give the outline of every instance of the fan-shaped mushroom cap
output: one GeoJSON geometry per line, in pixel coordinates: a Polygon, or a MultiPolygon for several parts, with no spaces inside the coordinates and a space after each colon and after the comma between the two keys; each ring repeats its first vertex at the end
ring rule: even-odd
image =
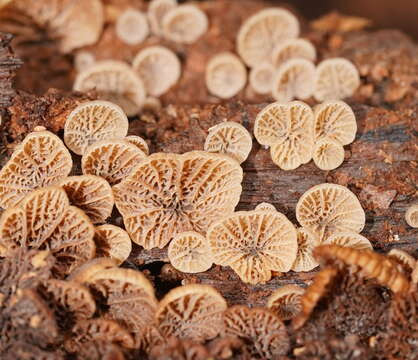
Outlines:
{"type": "Polygon", "coordinates": [[[55,135],[47,131],[38,131],[29,134],[18,147],[17,146],[10,159],[0,171],[0,206],[6,208],[16,205],[22,198],[34,189],[54,184],[58,182],[69,174],[73,165],[71,155],[61,140],[55,135]]]}
{"type": "Polygon", "coordinates": [[[255,308],[251,309],[245,306],[239,305],[235,305],[226,310],[223,317],[224,323],[223,335],[228,336],[236,336],[244,340],[247,349],[251,356],[251,359],[271,359],[287,354],[290,346],[289,338],[285,326],[279,318],[269,310],[261,308],[255,308]]]}
{"type": "Polygon", "coordinates": [[[272,64],[268,63],[263,63],[254,66],[250,71],[249,78],[249,83],[256,93],[261,94],[267,94],[271,93],[273,86],[273,80],[275,72],[275,68],[272,64]]]}
{"type": "Polygon", "coordinates": [[[156,318],[160,332],[167,338],[171,336],[175,336],[182,339],[187,339],[198,342],[207,340],[216,337],[221,329],[223,312],[228,308],[225,299],[215,289],[210,286],[197,284],[192,284],[179,287],[172,290],[161,300],[156,313],[156,318]]]}
{"type": "Polygon", "coordinates": [[[239,200],[241,192],[242,170],[236,161],[224,155],[197,151],[193,151],[182,155],[163,153],[152,154],[141,162],[130,175],[119,184],[113,187],[116,205],[124,219],[125,226],[133,241],[147,249],[157,247],[162,248],[167,245],[176,234],[187,231],[195,231],[204,235],[209,225],[218,218],[232,213],[239,200]]]}
{"type": "Polygon", "coordinates": [[[343,146],[339,142],[332,140],[328,138],[323,138],[315,143],[312,156],[314,162],[319,169],[324,170],[332,170],[337,168],[343,163],[345,154],[343,146]]]}
{"type": "Polygon", "coordinates": [[[322,61],[316,68],[316,78],[314,96],[317,101],[334,100],[343,99],[352,95],[360,85],[360,81],[359,74],[356,67],[349,60],[342,58],[333,58],[322,61]]]}
{"type": "Polygon", "coordinates": [[[295,58],[287,61],[282,65],[278,69],[274,75],[272,82],[272,95],[277,101],[284,102],[293,100],[294,98],[305,99],[309,98],[313,93],[315,81],[315,67],[313,63],[305,59],[295,58]]]}
{"type": "Polygon", "coordinates": [[[242,25],[237,36],[237,51],[245,63],[250,67],[252,67],[263,62],[270,61],[273,50],[279,42],[283,41],[290,38],[296,38],[299,34],[299,23],[295,16],[285,9],[277,8],[267,8],[248,18],[242,25]]]}
{"type": "Polygon", "coordinates": [[[344,232],[349,231],[359,233],[363,228],[365,224],[365,214],[356,196],[347,188],[340,185],[328,183],[324,183],[315,186],[306,191],[299,200],[296,206],[296,216],[299,223],[304,227],[312,231],[318,236],[320,241],[337,232],[344,232]]]}
{"type": "Polygon", "coordinates": [[[77,268],[68,276],[67,280],[75,281],[81,283],[82,283],[87,279],[91,278],[96,272],[100,272],[108,269],[117,267],[117,263],[113,259],[109,258],[96,258],[89,261],[77,268]]]}
{"type": "Polygon", "coordinates": [[[176,54],[169,49],[161,46],[151,46],[140,51],[133,60],[133,68],[137,73],[144,83],[147,93],[156,97],[160,96],[169,90],[174,85],[177,83],[181,75],[181,64],[176,54]]]}
{"type": "Polygon", "coordinates": [[[209,269],[212,265],[212,259],[209,247],[204,236],[195,232],[185,232],[176,235],[170,243],[168,249],[168,257],[171,263],[177,270],[188,273],[194,273],[203,272],[209,269]]]}
{"type": "Polygon", "coordinates": [[[78,155],[82,155],[88,146],[100,140],[121,139],[127,135],[129,124],[127,116],[119,106],[110,102],[101,100],[85,102],[77,106],[70,114],[65,122],[64,133],[64,141],[68,148],[78,155]]]}
{"type": "Polygon", "coordinates": [[[95,57],[91,52],[83,50],[84,51],[79,51],[75,54],[74,59],[74,66],[77,71],[80,72],[86,69],[90,66],[96,62],[95,57]]]}
{"type": "Polygon", "coordinates": [[[148,13],[147,13],[150,26],[153,33],[157,35],[162,35],[162,24],[164,16],[171,10],[177,6],[177,0],[151,0],[148,7],[148,13]]]}
{"type": "Polygon", "coordinates": [[[313,269],[319,265],[315,259],[313,255],[313,250],[319,243],[317,236],[310,230],[302,227],[297,229],[297,237],[298,249],[297,253],[296,258],[292,266],[292,270],[298,272],[305,271],[309,271],[313,269]]]}
{"type": "Polygon", "coordinates": [[[286,285],[279,288],[272,293],[269,298],[267,303],[267,307],[272,311],[282,320],[290,320],[301,311],[301,296],[305,290],[299,286],[295,285],[286,285]]]}
{"type": "Polygon", "coordinates": [[[96,90],[100,99],[110,101],[119,105],[129,117],[137,114],[145,100],[146,93],[144,85],[142,81],[132,69],[126,64],[120,61],[108,60],[103,60],[95,63],[77,75],[73,87],[74,91],[86,92],[92,90],[96,90]]]}
{"type": "Polygon", "coordinates": [[[416,228],[418,227],[418,204],[416,204],[409,207],[405,214],[405,219],[409,226],[416,228]]]}
{"type": "Polygon", "coordinates": [[[240,163],[244,162],[247,158],[252,148],[252,139],[250,133],[241,125],[235,122],[227,121],[228,122],[223,122],[214,126],[209,129],[209,133],[204,144],[204,150],[209,152],[222,153],[232,157],[240,163]]]}
{"type": "Polygon", "coordinates": [[[138,147],[145,155],[149,155],[149,148],[147,143],[142,137],[134,135],[128,135],[130,136],[126,136],[124,140],[138,147]]]}
{"type": "Polygon", "coordinates": [[[163,36],[167,39],[175,42],[189,44],[193,43],[208,30],[209,23],[206,14],[196,6],[185,4],[173,8],[165,14],[162,20],[162,30],[163,36]]]}
{"type": "Polygon", "coordinates": [[[148,37],[149,33],[149,28],[147,18],[145,14],[135,9],[128,8],[118,17],[115,26],[115,31],[120,40],[129,45],[136,45],[141,43],[148,37]]]}
{"type": "Polygon", "coordinates": [[[124,140],[103,140],[95,143],[88,147],[82,157],[82,170],[84,174],[89,174],[99,176],[105,178],[112,186],[127,177],[142,159],[146,158],[146,155],[136,146],[124,140]]]}
{"type": "Polygon", "coordinates": [[[418,263],[413,256],[412,256],[406,252],[399,249],[392,249],[387,253],[388,257],[392,259],[396,262],[399,263],[406,272],[412,273],[416,267],[418,263]]]}
{"type": "Polygon", "coordinates": [[[96,227],[95,232],[94,240],[96,244],[97,254],[99,256],[109,257],[113,259],[118,264],[122,264],[128,257],[132,249],[132,244],[129,236],[126,231],[116,226],[108,224],[107,224],[96,227]]]}
{"type": "Polygon", "coordinates": [[[363,236],[355,232],[341,232],[333,234],[323,240],[322,244],[325,245],[331,245],[331,244],[362,250],[368,249],[372,250],[373,248],[369,240],[363,236]]]}
{"type": "Polygon", "coordinates": [[[255,207],[255,210],[272,211],[277,211],[277,210],[274,205],[271,204],[266,202],[263,202],[259,204],[255,207]]]}
{"type": "Polygon", "coordinates": [[[205,77],[206,81],[206,85],[210,93],[220,98],[225,99],[231,98],[240,92],[245,86],[247,79],[247,71],[244,65],[238,57],[231,53],[226,52],[218,54],[211,58],[206,67],[206,73],[205,77]]]}
{"type": "Polygon", "coordinates": [[[296,231],[292,223],[280,212],[254,210],[237,212],[229,216],[225,216],[210,226],[207,235],[207,240],[210,246],[214,262],[220,265],[229,266],[238,274],[242,281],[253,284],[264,283],[271,279],[271,271],[285,272],[289,271],[295,259],[297,251],[297,238],[296,231]]]}
{"type": "Polygon", "coordinates": [[[355,116],[350,106],[342,101],[327,101],[314,107],[314,116],[315,120],[314,129],[314,136],[316,141],[326,138],[330,139],[345,145],[352,143],[355,138],[357,130],[357,125],[355,116]]]}
{"type": "Polygon", "coordinates": [[[302,164],[309,162],[312,156],[313,142],[313,113],[310,107],[305,103],[298,101],[294,101],[286,104],[273,103],[264,108],[256,117],[254,128],[254,134],[258,142],[262,145],[271,146],[272,161],[284,170],[291,170],[296,168],[302,164]]]}
{"type": "Polygon", "coordinates": [[[299,58],[305,59],[314,62],[316,59],[316,52],[315,48],[310,41],[300,38],[296,39],[289,39],[279,43],[274,49],[272,55],[272,64],[277,68],[283,64],[290,59],[299,58]]]}

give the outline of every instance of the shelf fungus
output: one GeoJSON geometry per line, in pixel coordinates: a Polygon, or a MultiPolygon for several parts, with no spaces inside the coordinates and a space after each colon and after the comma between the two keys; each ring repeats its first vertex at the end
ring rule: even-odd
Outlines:
{"type": "Polygon", "coordinates": [[[313,255],[313,249],[317,246],[319,242],[317,236],[313,232],[306,228],[297,228],[297,237],[298,249],[297,253],[296,258],[292,266],[292,270],[298,272],[306,271],[310,271],[319,265],[315,259],[313,255]]]}
{"type": "Polygon", "coordinates": [[[252,284],[265,283],[271,279],[272,271],[283,272],[289,271],[296,257],[297,249],[297,238],[296,231],[292,223],[280,212],[254,210],[237,212],[228,216],[223,215],[221,219],[212,224],[209,228],[207,236],[214,263],[224,266],[230,266],[238,275],[242,281],[252,284]]]}
{"type": "Polygon", "coordinates": [[[250,308],[240,305],[235,305],[226,310],[223,317],[224,323],[223,336],[235,336],[243,340],[247,349],[252,359],[272,359],[287,354],[290,347],[290,343],[286,328],[278,316],[266,309],[260,308],[250,308]]]}
{"type": "Polygon", "coordinates": [[[0,171],[0,206],[3,208],[8,208],[15,205],[25,196],[35,189],[58,183],[62,179],[66,177],[70,172],[73,164],[71,155],[61,140],[55,135],[47,131],[35,131],[27,136],[20,145],[17,146],[10,159],[0,171]]]}
{"type": "Polygon", "coordinates": [[[310,41],[300,38],[296,39],[289,39],[279,43],[274,49],[272,53],[272,62],[273,66],[277,68],[284,64],[287,60],[298,58],[307,60],[313,63],[316,59],[316,50],[310,41]]]}
{"type": "Polygon", "coordinates": [[[323,240],[322,245],[329,245],[333,244],[345,247],[355,248],[353,249],[363,250],[367,249],[372,250],[373,248],[369,240],[363,236],[357,233],[353,232],[342,232],[338,233],[335,233],[323,240]]]}
{"type": "Polygon", "coordinates": [[[312,109],[306,104],[299,101],[294,101],[289,103],[283,104],[276,102],[269,105],[259,112],[256,118],[254,128],[254,134],[258,142],[262,145],[269,146],[273,162],[284,170],[292,170],[310,161],[312,157],[312,152],[314,144],[313,139],[313,127],[314,119],[312,109]]]}
{"type": "Polygon", "coordinates": [[[282,320],[289,320],[295,317],[301,310],[301,296],[305,290],[299,286],[295,285],[286,285],[279,288],[273,292],[269,298],[266,306],[282,320]]]}
{"type": "Polygon", "coordinates": [[[242,125],[235,122],[227,121],[216,125],[210,128],[204,144],[204,150],[210,152],[224,154],[230,156],[239,162],[240,164],[246,160],[252,148],[252,139],[250,133],[242,125]]]}
{"type": "Polygon", "coordinates": [[[96,252],[98,257],[109,257],[115,261],[119,265],[123,263],[129,256],[131,252],[132,248],[132,244],[129,236],[127,232],[119,227],[109,224],[106,224],[96,227],[95,232],[94,239],[96,246],[97,251],[96,252]]]}
{"type": "Polygon", "coordinates": [[[129,8],[122,12],[116,20],[115,29],[116,34],[121,41],[129,45],[137,45],[141,43],[148,37],[149,33],[149,27],[147,17],[143,12],[137,10],[132,8],[129,8]]]}
{"type": "Polygon", "coordinates": [[[332,170],[337,168],[343,163],[345,155],[344,149],[341,143],[335,141],[327,138],[315,142],[313,153],[312,157],[315,164],[319,169],[324,170],[332,170]]]}
{"type": "Polygon", "coordinates": [[[266,211],[277,211],[277,210],[274,205],[270,204],[272,203],[263,202],[259,204],[255,207],[255,210],[266,211]]]}
{"type": "Polygon", "coordinates": [[[148,144],[142,137],[134,135],[129,135],[124,138],[124,140],[138,147],[145,155],[149,155],[149,149],[148,144]]]}
{"type": "Polygon", "coordinates": [[[242,189],[241,184],[243,172],[238,163],[228,156],[198,151],[193,151],[182,155],[167,153],[152,154],[141,162],[130,175],[117,185],[113,187],[116,205],[123,217],[125,226],[133,241],[147,249],[164,247],[173,239],[176,234],[187,231],[195,231],[201,234],[205,234],[209,225],[215,220],[228,215],[232,213],[239,200],[242,189]]]}
{"type": "Polygon", "coordinates": [[[197,284],[192,284],[179,287],[172,290],[161,300],[156,313],[156,320],[160,331],[166,339],[171,336],[175,336],[181,339],[186,339],[199,342],[211,339],[217,336],[222,327],[222,316],[227,307],[226,301],[215,289],[210,286],[197,284]]]}
{"type": "Polygon", "coordinates": [[[162,35],[162,24],[164,16],[171,10],[177,6],[177,0],[151,0],[149,4],[147,14],[150,27],[153,34],[160,36],[162,35]]]}
{"type": "Polygon", "coordinates": [[[272,64],[268,63],[263,63],[254,66],[250,71],[249,76],[249,83],[252,88],[256,93],[261,94],[269,94],[272,92],[273,84],[273,80],[276,69],[272,64]]]}
{"type": "Polygon", "coordinates": [[[418,228],[418,204],[416,204],[409,207],[405,214],[405,219],[408,225],[414,228],[418,228]]]}

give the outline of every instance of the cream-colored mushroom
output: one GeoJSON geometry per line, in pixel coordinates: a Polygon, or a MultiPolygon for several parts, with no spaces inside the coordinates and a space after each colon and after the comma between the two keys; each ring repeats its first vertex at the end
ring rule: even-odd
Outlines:
{"type": "Polygon", "coordinates": [[[298,248],[296,258],[292,266],[292,270],[298,272],[306,271],[310,271],[319,265],[315,259],[313,253],[313,249],[319,244],[319,240],[316,234],[306,228],[297,228],[297,238],[298,248]]]}
{"type": "Polygon", "coordinates": [[[284,64],[288,60],[296,58],[301,58],[313,62],[316,60],[316,51],[314,47],[310,41],[303,39],[300,38],[296,39],[289,39],[279,43],[277,45],[273,51],[272,56],[272,64],[277,68],[284,64]]]}
{"type": "Polygon", "coordinates": [[[142,137],[134,135],[130,135],[125,137],[125,141],[126,141],[138,147],[145,155],[149,155],[149,149],[148,144],[142,137]]]}
{"type": "Polygon", "coordinates": [[[162,35],[162,23],[165,16],[170,10],[174,9],[177,5],[177,0],[151,0],[149,4],[147,13],[149,22],[152,32],[156,35],[162,35]]]}
{"type": "Polygon", "coordinates": [[[272,64],[268,63],[261,63],[263,64],[256,65],[250,70],[249,79],[249,83],[256,93],[261,94],[267,94],[271,93],[273,85],[273,79],[275,72],[275,68],[272,64]]]}
{"type": "Polygon", "coordinates": [[[75,69],[79,72],[83,71],[93,64],[95,63],[95,57],[92,53],[88,51],[83,50],[77,52],[74,57],[74,65],[75,69]]]}
{"type": "Polygon", "coordinates": [[[301,297],[305,290],[299,286],[295,285],[284,285],[277,289],[272,293],[268,299],[267,306],[270,310],[276,314],[281,320],[289,320],[296,316],[301,310],[302,306],[301,301],[301,297]]]}
{"type": "Polygon", "coordinates": [[[129,256],[131,252],[132,248],[132,243],[129,236],[126,231],[116,226],[109,224],[105,224],[95,228],[94,242],[95,240],[97,251],[96,256],[109,257],[114,260],[118,265],[123,263],[129,256]]]}
{"type": "Polygon", "coordinates": [[[415,205],[411,205],[407,210],[405,214],[405,219],[408,225],[414,228],[417,228],[418,226],[418,204],[413,204],[415,205]]]}
{"type": "Polygon", "coordinates": [[[328,138],[325,138],[320,140],[315,143],[312,156],[315,163],[318,168],[322,170],[332,170],[337,168],[343,163],[345,154],[344,149],[341,143],[335,141],[328,138]]]}
{"type": "Polygon", "coordinates": [[[135,9],[129,8],[118,16],[115,26],[115,31],[120,40],[129,45],[136,45],[141,43],[148,37],[149,33],[149,28],[147,18],[145,14],[135,9]]]}
{"type": "Polygon", "coordinates": [[[341,246],[348,247],[360,250],[368,249],[372,250],[373,249],[372,245],[368,239],[361,235],[355,232],[337,232],[326,238],[322,242],[323,245],[330,245],[332,244],[341,246]]]}
{"type": "Polygon", "coordinates": [[[263,202],[259,204],[255,207],[255,210],[259,210],[266,211],[264,210],[273,211],[277,211],[275,207],[275,206],[270,203],[264,202],[263,202]]]}

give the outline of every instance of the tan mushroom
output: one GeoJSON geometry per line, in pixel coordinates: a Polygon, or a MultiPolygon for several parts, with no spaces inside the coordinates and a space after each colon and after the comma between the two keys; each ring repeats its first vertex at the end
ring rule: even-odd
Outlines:
{"type": "Polygon", "coordinates": [[[316,52],[315,48],[310,41],[300,38],[296,39],[289,39],[279,43],[274,49],[272,55],[272,64],[277,68],[284,64],[287,61],[291,59],[300,58],[313,62],[316,60],[316,52]]]}
{"type": "Polygon", "coordinates": [[[82,155],[88,146],[100,140],[121,139],[127,135],[129,124],[127,116],[119,106],[110,102],[101,100],[85,102],[77,106],[70,114],[65,122],[64,131],[64,141],[68,148],[78,155],[82,155]]]}
{"type": "Polygon", "coordinates": [[[156,320],[160,331],[166,339],[171,336],[175,336],[181,339],[187,339],[198,342],[202,342],[216,337],[220,331],[222,326],[222,317],[223,313],[227,308],[227,304],[224,298],[215,289],[210,286],[197,284],[192,284],[179,287],[172,290],[161,300],[156,313],[156,320]]]}
{"type": "Polygon", "coordinates": [[[245,86],[247,79],[247,71],[244,65],[237,56],[228,52],[218,54],[211,58],[206,67],[206,72],[205,77],[206,81],[206,85],[210,93],[222,99],[228,99],[238,94],[245,86]]]}
{"type": "Polygon", "coordinates": [[[268,63],[263,63],[254,66],[250,71],[249,76],[249,83],[256,93],[261,94],[268,94],[272,92],[273,86],[273,80],[275,72],[275,68],[272,64],[268,63]]]}
{"type": "Polygon", "coordinates": [[[149,4],[147,13],[149,22],[152,32],[156,35],[162,35],[162,24],[164,16],[171,10],[177,6],[177,0],[151,0],[149,4]]]}
{"type": "Polygon", "coordinates": [[[300,312],[302,307],[301,302],[301,296],[305,290],[299,286],[295,285],[286,285],[279,288],[272,293],[268,299],[267,306],[270,310],[274,313],[282,320],[289,320],[296,316],[300,312]]]}
{"type": "Polygon", "coordinates": [[[248,18],[242,25],[237,36],[237,49],[238,53],[246,64],[251,67],[264,62],[270,61],[272,53],[277,44],[289,38],[296,38],[299,34],[299,23],[295,16],[285,9],[277,8],[267,8],[248,18]]]}
{"type": "Polygon", "coordinates": [[[388,257],[392,259],[397,263],[399,263],[404,271],[404,272],[408,273],[412,273],[416,267],[418,263],[413,256],[402,250],[398,249],[392,249],[387,253],[388,257]]]}
{"type": "Polygon", "coordinates": [[[318,244],[319,246],[319,241],[317,237],[313,232],[306,228],[297,228],[297,237],[298,249],[297,253],[296,258],[292,266],[292,270],[298,272],[306,271],[310,271],[319,265],[315,259],[313,255],[313,250],[318,244]]]}
{"type": "Polygon", "coordinates": [[[90,66],[96,62],[95,57],[91,52],[84,50],[77,52],[74,57],[74,66],[77,71],[80,72],[85,70],[90,66]]]}
{"type": "Polygon", "coordinates": [[[330,236],[323,240],[322,245],[329,245],[333,244],[345,247],[355,248],[353,249],[363,250],[367,249],[371,250],[373,249],[372,245],[368,239],[361,235],[355,232],[338,232],[330,236]]]}
{"type": "Polygon", "coordinates": [[[181,75],[181,64],[176,54],[169,49],[161,46],[151,46],[140,51],[135,57],[132,64],[133,68],[144,83],[147,93],[156,97],[160,96],[166,92],[177,83],[181,75]]]}
{"type": "Polygon", "coordinates": [[[21,144],[17,146],[10,159],[0,171],[0,207],[7,208],[16,205],[23,197],[35,189],[58,183],[62,179],[66,177],[70,172],[73,164],[71,155],[61,140],[55,135],[47,131],[37,131],[27,135],[21,144]]]}
{"type": "Polygon", "coordinates": [[[90,278],[97,272],[101,272],[105,270],[118,267],[118,265],[115,260],[107,257],[100,258],[96,258],[85,263],[74,270],[67,278],[67,280],[74,281],[81,283],[90,278]]]}
{"type": "Polygon", "coordinates": [[[147,18],[145,14],[135,9],[129,8],[122,13],[118,16],[115,26],[115,30],[116,34],[120,40],[129,45],[137,45],[141,43],[148,37],[149,33],[149,28],[147,18]]]}
{"type": "Polygon", "coordinates": [[[227,121],[228,122],[223,122],[214,126],[209,129],[209,133],[205,140],[204,149],[205,151],[224,154],[232,157],[240,163],[244,162],[247,158],[252,148],[252,139],[250,133],[242,125],[235,122],[227,121]]]}
{"type": "Polygon", "coordinates": [[[228,216],[224,216],[209,227],[207,234],[207,240],[210,246],[214,263],[224,266],[230,266],[238,275],[242,281],[252,284],[265,283],[271,279],[272,271],[283,272],[289,271],[296,257],[297,249],[297,237],[295,228],[285,216],[279,212],[254,210],[237,212],[228,216]]]}
{"type": "Polygon", "coordinates": [[[315,143],[312,156],[314,162],[317,167],[322,170],[332,170],[337,168],[343,163],[345,155],[344,149],[342,145],[338,142],[328,138],[323,138],[315,143]]]}
{"type": "Polygon", "coordinates": [[[130,136],[126,136],[124,140],[138,147],[145,155],[149,155],[149,148],[147,143],[142,137],[134,135],[128,135],[130,136]]]}
{"type": "Polygon", "coordinates": [[[94,240],[96,245],[97,252],[97,256],[109,257],[115,261],[118,265],[123,263],[129,256],[131,252],[132,248],[132,244],[129,236],[126,231],[116,226],[110,224],[107,224],[96,227],[95,232],[94,240]]]}
{"type": "Polygon", "coordinates": [[[264,202],[263,202],[259,204],[255,207],[255,210],[261,210],[266,211],[264,210],[271,211],[277,211],[275,207],[275,206],[270,203],[264,202]]]}
{"type": "Polygon", "coordinates": [[[103,60],[95,63],[77,75],[73,87],[74,91],[86,92],[92,90],[96,91],[100,99],[109,101],[115,103],[121,107],[128,116],[136,115],[143,104],[146,96],[144,84],[134,71],[126,64],[120,61],[108,60],[103,60]]]}
{"type": "Polygon", "coordinates": [[[408,208],[405,214],[405,219],[408,225],[414,228],[418,228],[418,204],[414,204],[408,208]]]}
{"type": "Polygon", "coordinates": [[[360,81],[359,74],[356,67],[349,60],[342,58],[333,58],[322,61],[316,68],[316,78],[314,96],[317,101],[334,100],[343,99],[352,95],[360,85],[360,81]]]}

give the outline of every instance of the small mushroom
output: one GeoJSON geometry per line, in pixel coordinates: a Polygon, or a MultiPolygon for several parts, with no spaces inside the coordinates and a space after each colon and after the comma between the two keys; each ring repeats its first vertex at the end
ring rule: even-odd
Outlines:
{"type": "Polygon", "coordinates": [[[273,80],[275,72],[275,68],[272,64],[268,63],[263,63],[254,66],[250,71],[249,78],[249,83],[256,93],[265,95],[271,93],[273,88],[273,80]]]}
{"type": "Polygon", "coordinates": [[[247,81],[247,71],[244,65],[237,56],[228,52],[218,54],[211,58],[206,67],[206,73],[205,75],[206,85],[210,93],[222,99],[228,99],[238,94],[244,87],[247,81]]]}
{"type": "Polygon", "coordinates": [[[410,206],[406,212],[405,215],[405,219],[408,225],[414,228],[418,228],[418,204],[413,204],[415,205],[410,206]]]}
{"type": "Polygon", "coordinates": [[[312,156],[314,162],[317,167],[322,170],[332,170],[337,168],[343,163],[345,154],[343,146],[339,142],[332,140],[328,138],[323,138],[315,143],[312,156]]]}
{"type": "Polygon", "coordinates": [[[118,266],[114,259],[103,257],[101,258],[96,258],[85,263],[77,268],[73,271],[71,273],[67,278],[67,280],[74,281],[82,283],[87,279],[91,278],[95,273],[98,273],[108,269],[115,268],[118,266]]]}
{"type": "Polygon", "coordinates": [[[266,211],[277,211],[277,209],[272,204],[265,202],[263,202],[259,204],[255,207],[255,210],[266,211]]]}
{"type": "Polygon", "coordinates": [[[397,263],[401,265],[402,269],[407,273],[409,274],[413,272],[418,263],[413,256],[412,256],[406,252],[399,249],[391,249],[387,254],[389,258],[393,260],[397,263]]]}
{"type": "Polygon", "coordinates": [[[95,57],[91,52],[84,50],[77,52],[74,57],[74,66],[77,71],[80,72],[86,69],[90,66],[96,62],[95,57]]]}
{"type": "Polygon", "coordinates": [[[95,232],[94,240],[96,245],[97,252],[97,256],[109,257],[115,261],[119,265],[123,263],[129,256],[131,252],[132,248],[132,244],[129,236],[126,231],[116,226],[110,224],[107,224],[96,227],[95,232]]]}
{"type": "Polygon", "coordinates": [[[342,232],[333,234],[325,239],[322,243],[324,245],[329,245],[333,244],[345,247],[348,247],[360,250],[365,250],[367,249],[372,250],[373,248],[369,240],[363,236],[355,232],[342,232]]]}
{"type": "Polygon", "coordinates": [[[235,122],[227,121],[214,126],[209,129],[209,133],[205,141],[204,150],[210,152],[225,154],[232,157],[240,163],[244,162],[247,158],[252,148],[252,139],[250,133],[242,125],[235,122]]]}
{"type": "Polygon", "coordinates": [[[292,266],[292,270],[298,272],[306,271],[310,271],[319,265],[315,259],[313,255],[313,249],[317,246],[319,242],[317,236],[313,232],[306,228],[297,228],[297,234],[298,250],[295,261],[292,266]]]}
{"type": "Polygon", "coordinates": [[[305,290],[299,286],[295,285],[285,285],[275,290],[269,298],[266,306],[282,320],[289,320],[296,316],[301,310],[301,296],[305,290]]]}
{"type": "Polygon", "coordinates": [[[287,61],[291,59],[300,58],[313,62],[316,60],[316,52],[315,48],[310,41],[300,38],[296,39],[289,39],[279,43],[274,49],[272,55],[272,64],[277,68],[284,64],[287,61]]]}
{"type": "Polygon", "coordinates": [[[144,13],[135,9],[129,8],[122,12],[116,20],[115,29],[116,34],[120,40],[129,45],[137,45],[141,43],[148,37],[149,33],[149,28],[148,24],[147,17],[144,13]]]}
{"type": "Polygon", "coordinates": [[[130,136],[126,136],[124,140],[138,147],[145,155],[149,155],[149,148],[147,143],[142,137],[134,135],[128,135],[130,136]]]}
{"type": "Polygon", "coordinates": [[[177,5],[177,0],[151,0],[149,4],[147,13],[149,22],[152,31],[155,35],[162,36],[162,23],[165,16],[170,10],[174,9],[177,5]]]}

